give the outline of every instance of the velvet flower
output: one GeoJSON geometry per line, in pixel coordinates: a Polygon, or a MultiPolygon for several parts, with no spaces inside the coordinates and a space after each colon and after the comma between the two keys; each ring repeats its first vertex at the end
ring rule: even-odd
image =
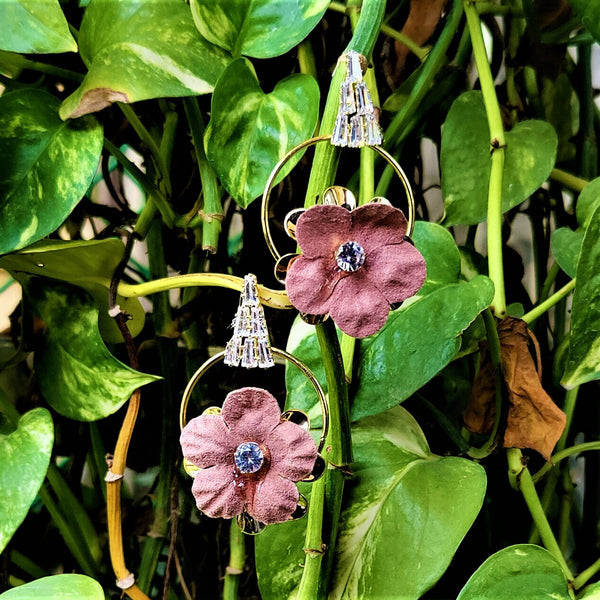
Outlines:
{"type": "Polygon", "coordinates": [[[232,518],[244,513],[265,524],[288,521],[296,509],[300,494],[294,483],[310,477],[317,458],[317,448],[310,434],[299,425],[283,419],[276,399],[268,392],[259,388],[246,387],[232,392],[226,397],[220,414],[205,414],[191,420],[182,431],[180,439],[184,457],[199,469],[195,475],[192,490],[198,509],[210,517],[232,518]]]}
{"type": "Polygon", "coordinates": [[[384,203],[370,203],[351,210],[339,205],[325,204],[309,208],[298,218],[295,229],[295,237],[303,253],[292,261],[286,274],[285,283],[290,302],[300,311],[312,315],[329,314],[341,330],[351,336],[359,338],[376,333],[386,322],[391,305],[413,296],[422,286],[426,277],[426,266],[424,258],[416,248],[404,239],[408,223],[401,210],[384,203]]]}

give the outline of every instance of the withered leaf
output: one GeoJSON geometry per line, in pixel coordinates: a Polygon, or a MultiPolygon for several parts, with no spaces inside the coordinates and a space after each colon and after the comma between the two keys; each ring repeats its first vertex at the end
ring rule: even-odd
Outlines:
{"type": "MultiPolygon", "coordinates": [[[[402,33],[420,46],[427,42],[433,34],[440,19],[445,6],[449,0],[411,0],[409,15],[402,29],[402,33]]],[[[402,75],[406,66],[407,59],[411,51],[402,42],[396,41],[394,47],[396,58],[393,70],[389,75],[395,86],[403,79],[402,75]]]]}
{"type": "MultiPolygon", "coordinates": [[[[501,370],[507,392],[508,410],[504,439],[504,447],[534,449],[549,461],[552,451],[563,431],[566,423],[566,415],[561,411],[542,387],[539,373],[529,348],[530,339],[535,340],[524,321],[511,317],[500,321],[497,328],[501,347],[501,370]]],[[[484,433],[490,430],[493,422],[495,410],[495,382],[494,371],[487,348],[482,357],[482,365],[474,381],[472,401],[464,416],[467,428],[477,433],[484,433]]]]}

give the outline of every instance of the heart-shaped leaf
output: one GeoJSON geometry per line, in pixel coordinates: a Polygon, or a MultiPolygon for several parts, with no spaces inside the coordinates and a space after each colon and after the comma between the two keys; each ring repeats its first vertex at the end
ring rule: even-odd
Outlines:
{"type": "Polygon", "coordinates": [[[27,514],[45,477],[49,462],[54,438],[53,422],[49,412],[43,408],[36,408],[23,415],[19,420],[16,429],[8,435],[0,433],[0,487],[2,494],[0,501],[0,552],[2,552],[27,514]]]}
{"type": "Polygon", "coordinates": [[[52,53],[77,52],[77,45],[70,32],[68,24],[58,0],[11,0],[0,2],[0,46],[0,50],[29,54],[38,53],[52,53]]]}
{"type": "Polygon", "coordinates": [[[569,0],[569,3],[580,17],[582,23],[591,34],[597,42],[600,42],[600,2],[597,0],[569,0]]]}
{"type": "Polygon", "coordinates": [[[81,25],[79,37],[80,53],[89,70],[81,86],[63,102],[59,113],[63,119],[75,117],[100,110],[115,101],[131,102],[160,97],[178,97],[211,93],[220,74],[230,60],[229,56],[219,48],[208,42],[198,33],[186,3],[179,0],[162,0],[158,2],[131,2],[127,0],[92,0],[86,10],[81,25]]]}
{"type": "Polygon", "coordinates": [[[59,413],[70,418],[83,421],[91,421],[103,418],[115,412],[126,402],[134,390],[141,386],[159,379],[155,376],[138,372],[120,362],[106,349],[98,330],[98,311],[91,299],[83,290],[46,279],[31,277],[24,288],[28,298],[46,325],[42,346],[35,352],[34,366],[42,393],[49,404],[59,413]]]}
{"type": "Polygon", "coordinates": [[[576,272],[577,282],[573,297],[569,349],[566,368],[561,383],[568,389],[589,381],[600,379],[600,307],[598,303],[598,298],[600,294],[600,273],[598,266],[600,259],[600,247],[598,240],[600,233],[600,207],[598,207],[592,216],[584,235],[576,272]]]}
{"type": "Polygon", "coordinates": [[[416,221],[412,239],[414,243],[426,260],[427,270],[427,279],[418,293],[419,296],[424,296],[432,290],[441,285],[458,282],[460,273],[460,254],[453,237],[447,229],[439,225],[425,221],[416,221]]]}
{"type": "MultiPolygon", "coordinates": [[[[312,135],[318,119],[319,89],[315,80],[307,75],[299,74],[290,76],[279,82],[270,94],[265,94],[260,87],[250,63],[243,59],[237,59],[229,65],[219,80],[213,94],[211,118],[205,137],[206,154],[221,182],[237,203],[244,208],[262,193],[266,181],[275,164],[291,149],[312,135]]],[[[287,164],[274,183],[281,181],[302,156],[298,152],[287,164]]]]}
{"type": "MultiPolygon", "coordinates": [[[[44,240],[21,251],[0,257],[0,267],[5,269],[24,285],[29,275],[36,275],[64,281],[83,288],[93,297],[99,312],[99,328],[105,341],[109,343],[121,343],[123,339],[120,331],[108,313],[108,291],[112,275],[123,256],[124,247],[121,241],[113,238],[104,240],[74,241],[44,240]]],[[[117,301],[122,310],[126,311],[131,318],[127,323],[132,336],[136,336],[142,330],[145,319],[145,312],[138,299],[118,296],[117,301]]]]}
{"type": "Polygon", "coordinates": [[[92,116],[75,122],[64,123],[58,116],[59,101],[48,93],[39,90],[27,89],[6,94],[0,97],[0,255],[22,248],[42,238],[58,228],[84,195],[96,171],[102,148],[103,134],[101,127],[92,116]]]}
{"type": "Polygon", "coordinates": [[[545,549],[532,544],[520,544],[505,548],[489,557],[470,578],[456,600],[515,600],[570,600],[567,580],[557,560],[545,549]]]}
{"type": "MultiPolygon", "coordinates": [[[[490,303],[493,297],[493,285],[487,277],[476,275],[470,283],[458,283],[460,259],[459,252],[450,234],[439,225],[417,222],[413,237],[427,264],[426,294],[413,302],[409,302],[390,314],[388,322],[378,334],[360,341],[357,352],[360,357],[357,386],[352,403],[352,419],[356,420],[388,409],[402,402],[438,373],[457,353],[461,344],[460,335],[490,303]]],[[[297,319],[291,330],[286,350],[302,360],[313,371],[325,390],[327,390],[319,347],[312,327],[297,319]]],[[[286,372],[286,385],[288,392],[286,406],[306,411],[314,425],[320,424],[320,411],[312,385],[295,367],[287,367],[286,372]]]]}
{"type": "Polygon", "coordinates": [[[586,586],[583,594],[579,596],[579,600],[600,600],[600,582],[586,586]]]}
{"type": "Polygon", "coordinates": [[[576,209],[576,216],[579,227],[584,229],[588,226],[592,216],[600,204],[600,177],[599,177],[589,182],[581,192],[577,200],[576,209]]]}
{"type": "MultiPolygon", "coordinates": [[[[481,92],[470,91],[459,96],[450,109],[443,128],[441,149],[442,189],[446,213],[444,223],[448,226],[459,224],[467,225],[480,223],[486,220],[489,177],[491,165],[490,150],[490,136],[481,92]]],[[[506,145],[502,195],[502,210],[505,212],[521,203],[540,187],[548,177],[555,163],[557,147],[557,136],[552,126],[544,121],[529,120],[519,123],[510,131],[506,133],[506,145]]]]}
{"type": "Polygon", "coordinates": [[[379,413],[404,401],[431,379],[455,357],[461,346],[461,334],[492,301],[494,288],[491,280],[484,276],[477,276],[468,283],[452,284],[441,287],[414,303],[393,313],[379,334],[362,342],[360,348],[360,359],[357,377],[358,384],[352,404],[351,414],[353,421],[379,413]]]}
{"type": "Polygon", "coordinates": [[[580,228],[574,231],[567,227],[561,227],[553,232],[551,238],[551,247],[552,253],[561,269],[571,277],[575,276],[583,239],[584,230],[580,228]]]}
{"type": "Polygon", "coordinates": [[[200,0],[191,0],[191,8],[195,24],[202,35],[211,42],[227,50],[237,57],[243,55],[258,58],[271,58],[285,53],[302,41],[319,22],[329,4],[329,0],[297,0],[293,2],[274,2],[270,0],[214,0],[207,2],[200,0]]]}
{"type": "Polygon", "coordinates": [[[42,578],[9,590],[0,595],[0,599],[5,600],[102,600],[106,597],[99,583],[90,577],[79,574],[62,574],[42,578]]]}
{"type": "MultiPolygon", "coordinates": [[[[417,599],[439,579],[446,569],[459,544],[480,510],[485,493],[486,479],[484,470],[474,462],[454,457],[444,458],[431,454],[421,429],[409,413],[400,406],[374,417],[366,418],[354,426],[352,433],[355,461],[352,466],[353,478],[347,483],[345,505],[339,524],[338,542],[335,553],[331,589],[327,597],[331,600],[362,598],[398,598],[399,589],[403,600],[417,599]]],[[[256,560],[259,585],[264,600],[291,598],[302,574],[301,564],[305,561],[303,531],[306,523],[299,522],[268,527],[256,542],[256,560]]]]}

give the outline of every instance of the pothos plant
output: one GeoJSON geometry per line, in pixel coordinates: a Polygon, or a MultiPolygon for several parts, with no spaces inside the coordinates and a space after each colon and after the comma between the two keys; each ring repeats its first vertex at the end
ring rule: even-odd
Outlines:
{"type": "MultiPolygon", "coordinates": [[[[600,495],[598,487],[600,340],[598,125],[591,66],[593,44],[600,39],[600,1],[469,0],[355,1],[184,0],[15,0],[0,3],[0,267],[8,274],[1,298],[19,286],[23,296],[1,338],[0,415],[0,598],[78,597],[185,598],[479,599],[598,598],[600,495]],[[258,201],[273,166],[299,142],[333,130],[342,74],[337,58],[351,49],[369,58],[367,81],[384,129],[384,147],[404,166],[416,195],[418,220],[411,240],[425,258],[428,276],[418,294],[393,310],[380,332],[359,340],[337,330],[331,320],[312,326],[295,317],[283,288],[275,280],[260,224],[258,201]],[[302,490],[310,502],[304,519],[270,526],[255,539],[197,512],[180,462],[178,409],[182,391],[194,368],[226,343],[244,273],[256,273],[273,341],[310,366],[327,392],[331,420],[324,477],[302,490]]],[[[369,149],[343,151],[321,144],[312,155],[296,156],[279,176],[269,217],[280,244],[278,224],[291,208],[310,207],[333,182],[353,190],[361,205],[378,196],[403,203],[393,171],[369,149]]],[[[282,379],[225,371],[195,393],[192,404],[198,413],[253,377],[277,394],[281,404],[303,409],[320,428],[314,391],[292,367],[282,379]]]]}

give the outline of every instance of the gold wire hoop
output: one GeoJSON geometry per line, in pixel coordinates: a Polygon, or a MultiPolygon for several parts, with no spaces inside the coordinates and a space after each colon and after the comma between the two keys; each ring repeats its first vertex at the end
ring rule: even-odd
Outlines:
{"type": "MultiPolygon", "coordinates": [[[[276,248],[270,231],[269,222],[268,209],[270,197],[275,179],[288,161],[296,154],[304,149],[322,142],[331,141],[331,135],[324,135],[311,138],[299,144],[290,150],[274,167],[268,179],[262,196],[261,211],[261,222],[264,236],[267,244],[272,255],[276,261],[280,259],[281,255],[276,248]]],[[[395,172],[401,181],[407,197],[408,206],[407,227],[407,234],[410,238],[413,232],[415,217],[415,202],[413,193],[408,178],[400,165],[386,150],[379,146],[364,146],[372,149],[385,159],[395,172]]]]}
{"type": "MultiPolygon", "coordinates": [[[[323,424],[321,437],[318,446],[318,453],[322,452],[329,429],[329,411],[325,394],[318,381],[310,369],[295,357],[285,351],[272,347],[271,351],[273,355],[281,358],[289,362],[295,366],[306,376],[313,386],[318,397],[321,408],[323,424]]],[[[182,431],[187,422],[186,415],[189,402],[193,389],[199,380],[210,368],[224,359],[225,355],[225,351],[221,351],[210,358],[201,365],[190,379],[184,391],[181,403],[179,419],[180,427],[182,431]]]]}

